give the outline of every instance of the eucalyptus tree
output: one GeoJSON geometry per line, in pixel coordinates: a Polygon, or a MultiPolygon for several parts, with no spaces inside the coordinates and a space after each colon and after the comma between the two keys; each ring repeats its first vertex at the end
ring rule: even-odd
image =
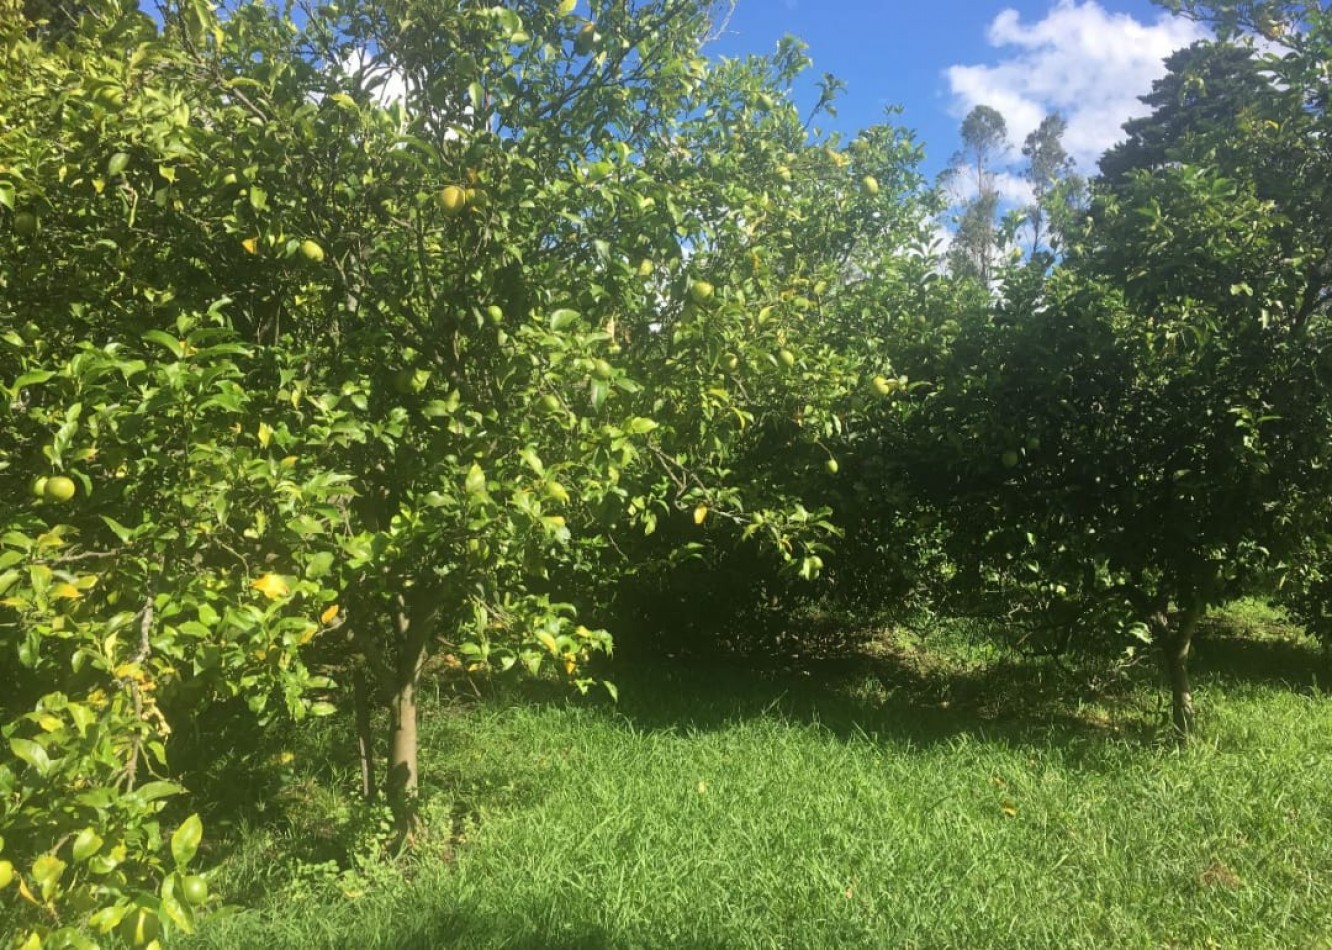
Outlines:
{"type": "Polygon", "coordinates": [[[1008,148],[1007,124],[1002,114],[992,107],[980,105],[973,108],[964,119],[960,129],[962,146],[953,158],[944,178],[948,184],[962,192],[948,255],[949,264],[954,273],[973,277],[988,287],[997,267],[998,239],[997,217],[1000,211],[1001,195],[996,181],[1008,148]]]}
{"type": "Polygon", "coordinates": [[[1045,116],[1037,127],[1024,140],[1021,153],[1028,161],[1022,173],[1032,190],[1033,200],[1026,210],[1026,224],[1031,230],[1030,256],[1034,257],[1043,249],[1057,248],[1063,241],[1065,231],[1072,227],[1074,217],[1084,203],[1086,183],[1074,170],[1075,162],[1063,145],[1062,138],[1067,129],[1067,121],[1057,112],[1045,116]]]}

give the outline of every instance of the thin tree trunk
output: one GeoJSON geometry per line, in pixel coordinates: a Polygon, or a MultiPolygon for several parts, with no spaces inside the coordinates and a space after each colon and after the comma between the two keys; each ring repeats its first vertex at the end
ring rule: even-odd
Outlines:
{"type": "Polygon", "coordinates": [[[1177,738],[1185,743],[1193,732],[1195,721],[1194,709],[1188,670],[1188,664],[1194,633],[1205,609],[1195,605],[1184,609],[1176,625],[1172,626],[1162,610],[1151,619],[1163,652],[1163,657],[1172,695],[1172,722],[1177,738]]]}
{"type": "Polygon", "coordinates": [[[393,617],[397,651],[392,695],[389,703],[390,733],[387,785],[388,799],[394,814],[400,845],[409,845],[413,840],[419,828],[417,801],[419,784],[418,761],[418,715],[417,694],[420,676],[427,654],[429,625],[426,619],[410,609],[404,595],[398,594],[393,617]]]}
{"type": "Polygon", "coordinates": [[[353,672],[353,696],[358,758],[360,769],[362,799],[368,802],[374,799],[377,791],[376,781],[370,699],[364,666],[365,658],[359,658],[353,672]]]}

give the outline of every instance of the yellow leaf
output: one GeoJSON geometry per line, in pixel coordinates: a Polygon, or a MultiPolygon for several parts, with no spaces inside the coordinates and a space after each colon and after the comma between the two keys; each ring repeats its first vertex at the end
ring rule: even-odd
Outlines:
{"type": "Polygon", "coordinates": [[[576,658],[571,655],[564,656],[564,664],[566,675],[573,675],[577,667],[576,658]]]}
{"type": "Polygon", "coordinates": [[[696,787],[699,795],[706,794],[707,790],[707,786],[706,782],[700,780],[696,787]]]}
{"type": "Polygon", "coordinates": [[[71,583],[63,582],[54,586],[52,590],[52,597],[59,599],[77,599],[83,596],[82,592],[71,583]]]}
{"type": "Polygon", "coordinates": [[[332,604],[320,614],[320,621],[324,624],[330,624],[338,615],[340,607],[336,604],[332,604]]]}
{"type": "Polygon", "coordinates": [[[1004,815],[1010,818],[1016,817],[1018,810],[1014,804],[1007,802],[1003,802],[1000,807],[1001,810],[1004,815]]]}
{"type": "Polygon", "coordinates": [[[271,440],[273,432],[272,428],[262,421],[259,425],[257,434],[261,447],[267,448],[271,440]]]}
{"type": "Polygon", "coordinates": [[[65,546],[66,543],[59,533],[59,529],[40,534],[36,540],[38,548],[59,548],[65,546]]]}
{"type": "Polygon", "coordinates": [[[40,902],[32,893],[24,880],[20,877],[18,883],[18,888],[20,895],[34,905],[40,906],[40,902]]]}
{"type": "Polygon", "coordinates": [[[291,455],[285,457],[280,461],[280,465],[284,468],[292,468],[297,464],[298,460],[297,456],[291,455]]]}
{"type": "Polygon", "coordinates": [[[269,599],[273,600],[285,596],[290,593],[290,587],[283,577],[272,573],[268,573],[253,581],[251,586],[269,599]]]}
{"type": "Polygon", "coordinates": [[[254,237],[245,239],[241,242],[244,249],[249,253],[253,255],[258,253],[258,240],[254,237]]]}
{"type": "Polygon", "coordinates": [[[316,625],[310,623],[303,631],[298,640],[298,645],[303,646],[309,643],[317,633],[319,629],[316,625]]]}
{"type": "Polygon", "coordinates": [[[551,654],[558,654],[558,646],[554,637],[548,631],[541,631],[536,634],[536,639],[546,647],[551,654]]]}
{"type": "Polygon", "coordinates": [[[697,525],[703,524],[709,513],[709,508],[705,505],[699,505],[694,509],[693,516],[694,523],[697,525]]]}

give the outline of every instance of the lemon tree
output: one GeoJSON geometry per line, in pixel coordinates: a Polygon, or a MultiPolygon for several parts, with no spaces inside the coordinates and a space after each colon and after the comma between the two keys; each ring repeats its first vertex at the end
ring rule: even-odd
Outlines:
{"type": "Polygon", "coordinates": [[[342,685],[360,684],[353,701],[386,706],[388,735],[363,737],[363,792],[388,795],[404,842],[418,833],[417,693],[430,658],[474,676],[510,670],[596,687],[596,657],[611,647],[598,597],[624,575],[623,556],[664,569],[722,546],[757,545],[775,575],[816,577],[836,531],[827,516],[836,449],[887,367],[878,353],[841,347],[855,330],[876,242],[903,243],[921,227],[914,145],[886,126],[859,147],[807,130],[788,92],[806,60],[793,42],[768,59],[711,66],[699,52],[710,25],[706,4],[677,0],[572,7],[544,2],[323,6],[297,24],[265,4],[166,3],[157,18],[101,0],[61,39],[4,18],[0,146],[0,382],[5,388],[0,454],[0,646],[19,672],[2,700],[4,860],[18,884],[0,894],[37,944],[114,931],[143,944],[191,927],[210,898],[194,867],[201,831],[173,759],[188,720],[196,755],[238,704],[259,724],[331,712],[342,685]]]}

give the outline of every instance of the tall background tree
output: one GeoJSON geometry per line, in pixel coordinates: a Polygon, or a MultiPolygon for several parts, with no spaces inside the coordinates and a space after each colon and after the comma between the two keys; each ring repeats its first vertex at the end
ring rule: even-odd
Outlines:
{"type": "Polygon", "coordinates": [[[1043,249],[1057,249],[1065,240],[1065,232],[1073,225],[1073,217],[1084,201],[1086,183],[1075,171],[1075,162],[1065,149],[1062,139],[1067,127],[1067,121],[1059,113],[1051,113],[1043,118],[1038,127],[1028,134],[1022,147],[1022,154],[1027,161],[1022,173],[1032,190],[1033,200],[1026,210],[1025,223],[1030,230],[1031,238],[1029,255],[1033,258],[1043,249]]]}
{"type": "Polygon", "coordinates": [[[998,244],[996,219],[1000,210],[1001,195],[996,181],[1009,147],[1006,122],[1002,114],[990,106],[981,105],[973,108],[964,119],[960,129],[962,145],[945,174],[946,184],[958,192],[960,198],[954,221],[955,228],[948,253],[949,266],[955,274],[974,277],[984,286],[989,286],[997,265],[998,244]]]}

